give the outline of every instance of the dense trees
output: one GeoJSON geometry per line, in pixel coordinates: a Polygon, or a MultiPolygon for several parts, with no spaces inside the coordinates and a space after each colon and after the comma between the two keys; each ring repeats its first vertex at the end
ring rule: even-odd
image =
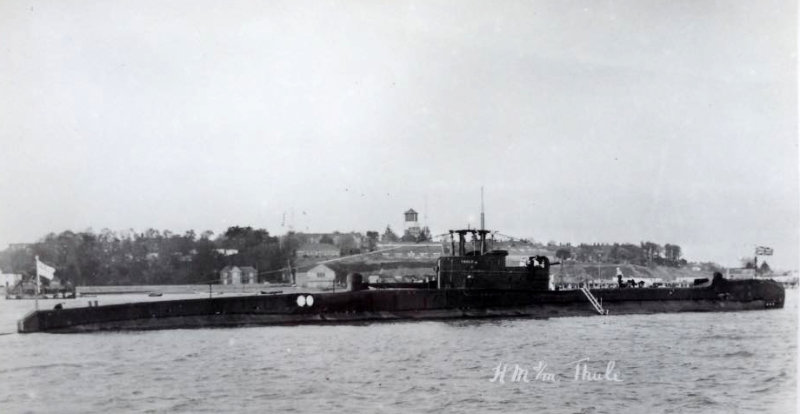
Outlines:
{"type": "Polygon", "coordinates": [[[381,238],[381,242],[385,243],[390,242],[398,242],[399,238],[396,233],[392,230],[390,226],[387,225],[386,229],[383,234],[381,238]]]}
{"type": "Polygon", "coordinates": [[[38,255],[41,260],[55,267],[57,278],[79,285],[134,284],[186,284],[216,282],[219,270],[226,265],[252,266],[258,269],[261,281],[278,281],[283,273],[271,271],[287,266],[297,245],[288,234],[285,241],[272,236],[266,230],[235,226],[230,228],[215,239],[210,231],[203,232],[199,238],[193,230],[180,234],[152,229],[139,233],[131,231],[115,232],[105,229],[98,234],[90,230],[79,233],[68,231],[58,234],[52,233],[25,249],[11,249],[0,252],[0,268],[6,272],[34,275],[34,256],[38,255]]]}
{"type": "Polygon", "coordinates": [[[584,262],[625,263],[644,265],[661,265],[678,267],[687,263],[681,258],[682,254],[680,246],[672,244],[661,245],[649,242],[641,242],[638,246],[634,244],[605,243],[581,244],[576,247],[562,246],[556,250],[556,257],[564,259],[561,257],[573,258],[577,261],[584,262]]]}
{"type": "Polygon", "coordinates": [[[754,269],[759,274],[766,274],[771,273],[771,269],[766,261],[761,262],[761,264],[756,267],[756,264],[752,258],[747,257],[740,259],[742,269],[754,269]]]}
{"type": "Polygon", "coordinates": [[[415,241],[418,242],[428,242],[432,240],[430,229],[426,226],[420,230],[420,232],[415,241]]]}
{"type": "Polygon", "coordinates": [[[664,259],[671,262],[677,262],[681,257],[681,250],[680,246],[671,244],[664,244],[664,259]]]}
{"type": "Polygon", "coordinates": [[[563,261],[564,261],[571,258],[572,254],[570,250],[566,248],[561,248],[556,251],[555,256],[559,259],[563,261]]]}
{"type": "MultiPolygon", "coordinates": [[[[319,236],[290,232],[280,237],[272,236],[267,230],[248,227],[232,226],[216,237],[212,231],[201,232],[199,236],[193,231],[178,234],[165,230],[148,229],[141,233],[130,230],[116,232],[106,229],[96,233],[90,230],[82,232],[65,231],[59,234],[51,233],[26,248],[13,248],[0,252],[0,269],[5,272],[34,275],[34,256],[55,267],[57,278],[76,285],[139,284],[188,284],[217,282],[219,270],[227,265],[252,266],[259,270],[259,281],[281,281],[287,277],[286,268],[293,266],[294,255],[299,246],[313,240],[328,242],[339,247],[343,255],[376,250],[379,239],[383,242],[396,242],[401,239],[388,226],[382,235],[375,231],[366,232],[366,238],[356,233],[337,233],[319,236]]],[[[576,247],[552,242],[548,246],[561,261],[574,260],[582,262],[617,263],[676,266],[685,265],[680,246],[673,244],[660,245],[649,241],[638,244],[581,244],[576,247]]],[[[407,233],[411,242],[430,241],[430,232],[426,226],[417,237],[407,233]]],[[[761,271],[767,271],[768,265],[763,262],[761,271]]],[[[742,264],[752,268],[753,262],[742,264]]]]}
{"type": "Polygon", "coordinates": [[[405,242],[418,243],[431,241],[431,236],[429,228],[427,226],[422,228],[417,231],[413,231],[410,229],[406,229],[403,236],[400,239],[400,241],[405,242]]]}
{"type": "Polygon", "coordinates": [[[366,250],[369,251],[374,251],[377,247],[378,242],[380,238],[379,232],[375,231],[367,231],[366,234],[366,243],[367,241],[366,250]]]}
{"type": "Polygon", "coordinates": [[[358,244],[353,234],[338,234],[334,244],[340,248],[340,255],[348,255],[360,253],[360,248],[359,250],[358,244]]]}

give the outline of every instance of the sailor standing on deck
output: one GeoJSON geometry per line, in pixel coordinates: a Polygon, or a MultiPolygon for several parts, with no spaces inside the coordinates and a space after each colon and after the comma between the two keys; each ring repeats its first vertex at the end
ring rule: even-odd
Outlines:
{"type": "Polygon", "coordinates": [[[616,274],[618,281],[619,288],[622,288],[623,286],[623,275],[619,267],[617,267],[616,270],[616,274]]]}

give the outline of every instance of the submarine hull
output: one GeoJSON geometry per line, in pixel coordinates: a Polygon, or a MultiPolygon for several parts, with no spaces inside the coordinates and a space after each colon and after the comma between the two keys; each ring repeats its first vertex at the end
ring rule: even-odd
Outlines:
{"type": "MultiPolygon", "coordinates": [[[[581,290],[552,291],[481,289],[387,289],[351,291],[332,293],[302,293],[144,302],[89,307],[33,311],[17,323],[19,333],[46,332],[63,333],[126,330],[183,329],[217,327],[310,324],[329,324],[380,321],[526,317],[537,318],[599,315],[581,290]]],[[[590,291],[611,315],[686,312],[722,312],[782,308],[784,303],[784,288],[777,283],[769,280],[725,281],[703,288],[652,288],[598,289],[590,291]]]]}

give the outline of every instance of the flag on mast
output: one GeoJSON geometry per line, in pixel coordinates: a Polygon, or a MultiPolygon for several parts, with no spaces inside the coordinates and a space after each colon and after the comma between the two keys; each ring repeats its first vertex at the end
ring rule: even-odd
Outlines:
{"type": "Polygon", "coordinates": [[[38,256],[36,259],[36,267],[37,277],[43,277],[49,280],[52,280],[54,276],[55,268],[52,267],[38,260],[38,256]]]}
{"type": "Polygon", "coordinates": [[[758,246],[757,248],[756,246],[756,255],[769,256],[773,255],[773,249],[769,247],[762,246],[758,246]]]}

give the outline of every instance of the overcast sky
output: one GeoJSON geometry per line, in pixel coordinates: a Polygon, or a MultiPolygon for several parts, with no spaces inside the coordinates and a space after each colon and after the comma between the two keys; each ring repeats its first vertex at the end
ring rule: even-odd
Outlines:
{"type": "Polygon", "coordinates": [[[49,232],[110,229],[222,230],[232,225],[248,225],[283,234],[289,224],[300,231],[400,230],[403,210],[414,207],[434,233],[479,223],[481,185],[485,188],[487,227],[509,235],[567,242],[653,242],[681,244],[686,258],[735,265],[758,244],[774,247],[773,267],[798,268],[797,9],[793,1],[314,1],[52,1],[0,1],[0,244],[35,241],[49,232]]]}

